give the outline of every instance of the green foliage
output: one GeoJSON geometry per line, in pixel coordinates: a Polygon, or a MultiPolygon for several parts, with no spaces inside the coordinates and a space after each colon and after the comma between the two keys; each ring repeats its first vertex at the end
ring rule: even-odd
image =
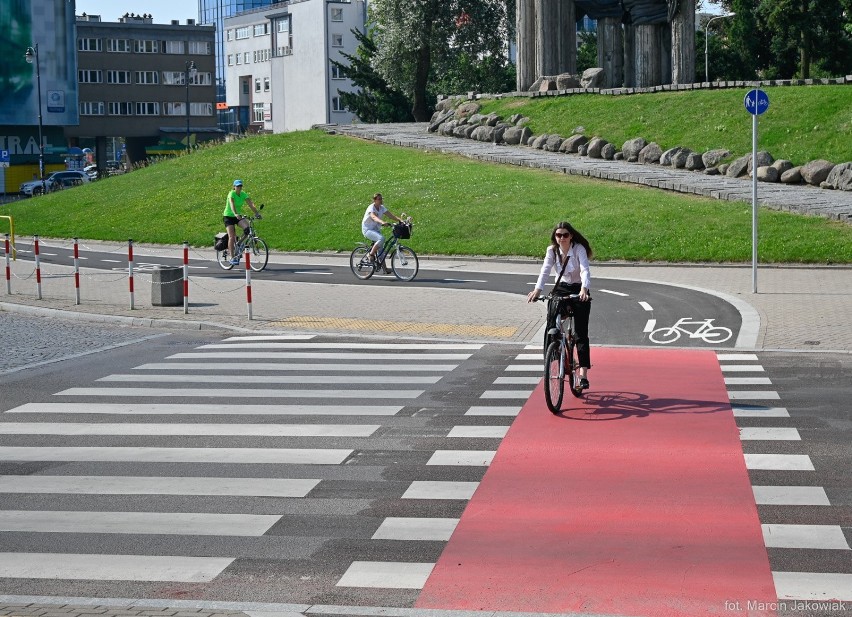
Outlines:
{"type": "Polygon", "coordinates": [[[596,32],[584,32],[577,33],[580,43],[577,52],[577,72],[581,75],[587,68],[593,68],[598,66],[597,51],[597,36],[596,32]]]}
{"type": "MultiPolygon", "coordinates": [[[[340,251],[342,264],[360,237],[360,219],[374,192],[381,190],[392,213],[409,212],[416,220],[411,244],[420,254],[520,256],[541,257],[546,246],[544,240],[556,221],[569,220],[591,240],[598,260],[694,262],[749,262],[751,258],[751,206],[525,168],[477,162],[464,157],[400,148],[315,131],[249,137],[66,191],[5,205],[3,213],[14,217],[17,234],[57,238],[78,237],[124,243],[129,237],[140,243],[178,244],[185,240],[212,253],[212,237],[221,230],[224,199],[236,174],[256,202],[267,204],[257,230],[274,250],[340,251]],[[152,204],[157,204],[158,220],[151,220],[152,204]]],[[[817,218],[763,210],[760,214],[760,259],[765,263],[852,263],[852,226],[817,218]]]]}

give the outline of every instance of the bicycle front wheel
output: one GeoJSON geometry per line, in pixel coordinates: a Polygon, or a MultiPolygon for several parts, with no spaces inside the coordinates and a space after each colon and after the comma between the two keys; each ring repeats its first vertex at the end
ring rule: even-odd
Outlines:
{"type": "Polygon", "coordinates": [[[229,270],[233,268],[233,266],[230,262],[230,255],[227,250],[222,251],[216,251],[217,261],[220,267],[225,270],[229,270]]]}
{"type": "Polygon", "coordinates": [[[397,278],[404,281],[410,281],[414,279],[419,270],[419,261],[414,251],[407,246],[399,245],[393,253],[391,260],[391,266],[394,273],[397,278]]]}
{"type": "Polygon", "coordinates": [[[253,238],[246,250],[251,250],[250,262],[250,266],[253,271],[260,272],[268,265],[268,248],[264,240],[257,238],[253,238]]]}
{"type": "Polygon", "coordinates": [[[357,246],[352,252],[350,258],[350,267],[354,275],[359,279],[364,280],[368,279],[374,274],[375,268],[374,264],[369,257],[369,247],[365,246],[357,246]]]}
{"type": "Polygon", "coordinates": [[[569,383],[569,388],[572,394],[578,398],[582,396],[583,390],[580,386],[580,378],[579,369],[580,367],[578,353],[575,341],[570,338],[567,343],[567,356],[565,364],[565,378],[569,383]]]}
{"type": "Polygon", "coordinates": [[[545,357],[545,382],[544,386],[545,398],[548,409],[555,414],[560,413],[564,392],[564,374],[563,347],[559,341],[554,341],[548,346],[545,357]]]}

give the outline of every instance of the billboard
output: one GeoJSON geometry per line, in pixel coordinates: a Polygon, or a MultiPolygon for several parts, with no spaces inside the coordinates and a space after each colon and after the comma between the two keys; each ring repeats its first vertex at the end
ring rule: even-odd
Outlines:
{"type": "Polygon", "coordinates": [[[0,0],[0,55],[4,59],[0,63],[0,125],[37,125],[39,102],[38,81],[40,76],[42,125],[47,126],[78,125],[78,105],[75,28],[75,0],[0,0]],[[28,48],[38,46],[38,74],[35,61],[28,63],[25,57],[28,48]]]}

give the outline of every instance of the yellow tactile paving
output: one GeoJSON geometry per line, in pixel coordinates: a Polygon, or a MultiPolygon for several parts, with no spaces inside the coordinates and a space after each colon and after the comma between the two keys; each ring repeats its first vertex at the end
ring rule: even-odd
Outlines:
{"type": "Polygon", "coordinates": [[[397,321],[305,316],[293,316],[269,324],[277,327],[362,331],[392,333],[403,333],[425,335],[459,335],[510,339],[518,332],[518,327],[508,326],[489,326],[466,324],[426,323],[397,321]]]}

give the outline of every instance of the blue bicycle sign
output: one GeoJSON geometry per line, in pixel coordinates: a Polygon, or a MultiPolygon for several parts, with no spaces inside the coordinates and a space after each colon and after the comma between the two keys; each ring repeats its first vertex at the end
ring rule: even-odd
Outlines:
{"type": "Polygon", "coordinates": [[[769,108],[769,99],[767,94],[763,91],[759,89],[753,89],[747,93],[744,99],[744,105],[746,110],[751,114],[756,116],[764,113],[769,108]]]}

